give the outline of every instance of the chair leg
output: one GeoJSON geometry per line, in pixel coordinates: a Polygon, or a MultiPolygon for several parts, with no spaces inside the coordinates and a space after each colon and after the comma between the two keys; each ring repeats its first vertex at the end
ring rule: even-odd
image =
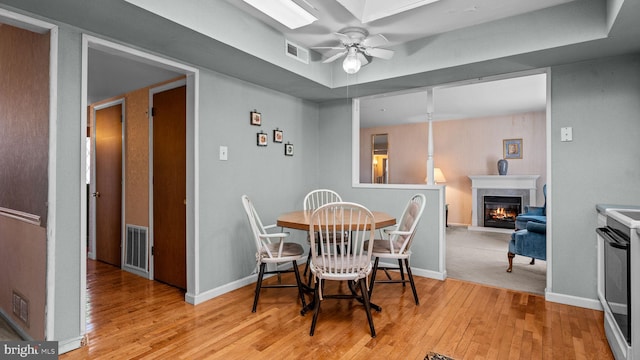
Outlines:
{"type": "Polygon", "coordinates": [[[402,286],[405,287],[405,279],[403,267],[402,260],[400,259],[398,259],[398,263],[399,267],[400,275],[402,283],[402,286]]]}
{"type": "Polygon", "coordinates": [[[535,263],[535,258],[531,258],[530,265],[534,265],[535,263]]]}
{"type": "Polygon", "coordinates": [[[376,275],[378,268],[379,259],[380,258],[376,257],[374,263],[374,265],[372,269],[370,282],[369,287],[368,295],[369,299],[371,297],[374,286],[376,275]]]}
{"type": "Polygon", "coordinates": [[[260,293],[262,282],[266,264],[261,262],[260,266],[259,273],[256,285],[254,301],[252,310],[255,314],[257,307],[257,305],[260,293]]]}
{"type": "Polygon", "coordinates": [[[359,280],[360,287],[362,295],[366,313],[370,328],[371,336],[373,338],[377,337],[376,336],[373,320],[371,313],[370,299],[369,298],[368,293],[366,289],[366,280],[367,279],[363,278],[359,280]]]}
{"type": "MultiPolygon", "coordinates": [[[[419,305],[419,302],[417,293],[414,281],[409,264],[409,260],[404,258],[404,262],[407,270],[407,273],[414,297],[414,298],[416,305],[419,305]]],[[[404,281],[403,284],[404,286],[404,281]]]]}
{"type": "Polygon", "coordinates": [[[316,283],[314,293],[314,313],[311,326],[310,332],[310,336],[313,336],[314,334],[316,324],[319,312],[320,305],[321,299],[320,301],[319,290],[319,285],[320,281],[318,280],[316,283]]]}
{"type": "Polygon", "coordinates": [[[515,256],[515,254],[510,252],[508,252],[508,259],[509,265],[507,270],[506,271],[510,273],[512,272],[513,260],[513,259],[515,256]]]}
{"type": "Polygon", "coordinates": [[[293,266],[293,268],[296,279],[296,283],[298,288],[299,296],[301,300],[302,305],[302,309],[306,307],[306,301],[305,299],[300,275],[296,260],[292,260],[293,266]]]}

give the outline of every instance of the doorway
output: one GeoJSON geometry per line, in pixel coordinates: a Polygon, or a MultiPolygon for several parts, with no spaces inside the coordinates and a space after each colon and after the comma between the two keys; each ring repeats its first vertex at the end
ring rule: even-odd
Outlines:
{"type": "MultiPolygon", "coordinates": [[[[199,194],[195,185],[194,174],[196,170],[195,161],[197,150],[194,146],[195,132],[198,117],[195,111],[198,104],[198,90],[196,86],[199,74],[198,69],[105,40],[88,35],[83,35],[82,91],[81,98],[82,118],[81,126],[85,128],[87,124],[87,105],[97,101],[93,96],[99,93],[100,99],[108,98],[169,80],[184,75],[185,103],[185,154],[183,158],[187,168],[183,183],[186,190],[181,203],[185,211],[184,246],[186,250],[184,272],[185,301],[193,303],[197,292],[197,262],[195,229],[198,213],[194,206],[194,198],[199,194]],[[109,93],[101,92],[107,87],[102,87],[97,79],[106,74],[109,76],[108,85],[117,84],[117,89],[109,93]]],[[[80,304],[79,325],[83,334],[86,332],[87,276],[87,252],[81,251],[80,304]]],[[[138,168],[138,175],[145,178],[152,176],[146,164],[144,169],[138,168]]],[[[85,203],[90,195],[83,186],[81,193],[81,202],[85,203]]],[[[86,223],[88,213],[83,210],[81,222],[86,223]]],[[[81,228],[81,237],[86,238],[88,228],[81,228]]],[[[151,137],[147,135],[146,146],[150,147],[151,137]]],[[[144,115],[149,108],[138,109],[144,115]]],[[[83,167],[81,176],[86,177],[86,171],[83,167]]],[[[86,156],[83,152],[82,161],[86,162],[86,156]]],[[[125,143],[124,149],[129,149],[129,144],[125,143]]],[[[129,212],[128,208],[124,213],[125,218],[129,212]]],[[[151,271],[147,276],[153,279],[151,271]]],[[[127,208],[126,202],[122,208],[127,208]]],[[[151,205],[149,200],[144,202],[151,205]]]]}

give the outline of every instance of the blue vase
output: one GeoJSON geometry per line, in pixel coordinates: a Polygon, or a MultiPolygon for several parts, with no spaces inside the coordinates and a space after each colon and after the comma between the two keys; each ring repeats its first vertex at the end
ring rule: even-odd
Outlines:
{"type": "Polygon", "coordinates": [[[508,166],[508,161],[504,159],[500,159],[497,163],[499,176],[500,175],[505,175],[507,174],[508,166]]]}

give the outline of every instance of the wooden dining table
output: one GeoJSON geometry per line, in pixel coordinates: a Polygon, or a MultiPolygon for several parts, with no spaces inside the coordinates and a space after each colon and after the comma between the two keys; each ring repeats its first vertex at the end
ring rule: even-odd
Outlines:
{"type": "MultiPolygon", "coordinates": [[[[308,231],[313,210],[299,210],[296,211],[284,213],[278,216],[276,225],[280,227],[308,231]]],[[[374,217],[375,229],[391,226],[396,224],[396,218],[384,212],[376,211],[371,211],[374,217]]]]}
{"type": "MultiPolygon", "coordinates": [[[[281,214],[277,219],[276,225],[280,227],[308,231],[310,227],[311,217],[313,210],[298,210],[281,214]]],[[[376,211],[372,211],[374,219],[375,229],[391,226],[396,224],[396,218],[384,212],[376,211]]],[[[301,310],[302,315],[313,308],[313,301],[301,310]]],[[[349,281],[349,287],[352,293],[356,294],[355,284],[349,281]]],[[[381,311],[381,307],[371,302],[370,306],[377,311],[381,311]]],[[[311,292],[314,290],[305,284],[305,291],[311,292]]],[[[363,302],[362,297],[356,298],[358,301],[363,302]]]]}

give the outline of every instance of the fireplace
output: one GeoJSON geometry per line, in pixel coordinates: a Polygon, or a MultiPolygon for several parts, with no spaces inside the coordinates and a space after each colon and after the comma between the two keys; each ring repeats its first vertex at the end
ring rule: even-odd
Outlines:
{"type": "Polygon", "coordinates": [[[484,227],[489,227],[511,229],[515,229],[515,219],[517,215],[521,213],[522,205],[522,197],[516,196],[484,196],[484,227]]]}
{"type": "Polygon", "coordinates": [[[471,225],[467,229],[478,231],[507,232],[511,232],[515,227],[515,223],[506,225],[504,220],[500,220],[499,224],[505,227],[498,227],[494,224],[487,224],[485,218],[485,197],[514,197],[518,199],[520,209],[516,211],[516,215],[522,211],[525,205],[536,206],[537,193],[536,192],[538,175],[469,175],[472,182],[472,212],[471,225]]]}

